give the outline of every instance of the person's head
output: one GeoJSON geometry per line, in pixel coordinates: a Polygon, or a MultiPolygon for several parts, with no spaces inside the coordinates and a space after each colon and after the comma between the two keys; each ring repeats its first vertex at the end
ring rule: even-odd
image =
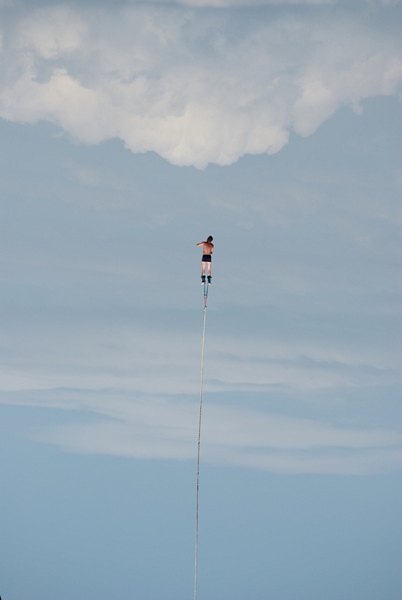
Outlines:
{"type": "Polygon", "coordinates": [[[210,235],[207,239],[207,242],[212,242],[213,241],[213,237],[211,236],[210,235]]]}

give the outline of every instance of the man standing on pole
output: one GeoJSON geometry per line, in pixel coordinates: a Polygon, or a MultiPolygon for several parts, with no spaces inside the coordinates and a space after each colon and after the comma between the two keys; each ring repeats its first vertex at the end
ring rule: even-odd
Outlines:
{"type": "Polygon", "coordinates": [[[213,237],[209,236],[206,241],[201,242],[197,244],[197,247],[203,246],[202,267],[201,284],[205,284],[206,274],[206,267],[208,273],[207,277],[209,286],[212,282],[211,269],[211,257],[214,250],[213,237]]]}

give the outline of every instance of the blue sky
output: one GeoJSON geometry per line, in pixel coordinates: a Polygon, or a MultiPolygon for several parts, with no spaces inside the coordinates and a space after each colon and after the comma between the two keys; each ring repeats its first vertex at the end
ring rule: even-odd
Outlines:
{"type": "Polygon", "coordinates": [[[213,282],[208,305],[201,463],[198,599],[252,600],[396,600],[400,595],[401,514],[400,291],[401,104],[402,56],[400,41],[401,3],[384,1],[240,2],[19,2],[0,0],[0,304],[0,428],[2,497],[0,515],[0,593],[3,600],[137,598],[143,600],[183,600],[193,595],[195,487],[202,319],[199,240],[214,235],[213,282]]]}

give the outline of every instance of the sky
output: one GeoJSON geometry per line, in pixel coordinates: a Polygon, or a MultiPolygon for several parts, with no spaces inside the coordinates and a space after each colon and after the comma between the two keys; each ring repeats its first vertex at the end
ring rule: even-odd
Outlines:
{"type": "Polygon", "coordinates": [[[193,597],[197,444],[203,311],[199,242],[213,235],[215,247],[206,321],[199,512],[198,600],[396,600],[401,597],[402,501],[401,317],[400,308],[402,149],[402,3],[398,0],[265,0],[101,1],[0,0],[0,593],[2,600],[104,600],[108,599],[183,600],[193,597]]]}

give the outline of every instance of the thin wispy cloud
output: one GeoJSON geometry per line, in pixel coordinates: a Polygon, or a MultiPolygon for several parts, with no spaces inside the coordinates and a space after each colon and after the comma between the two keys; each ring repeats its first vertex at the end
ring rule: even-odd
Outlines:
{"type": "MultiPolygon", "coordinates": [[[[283,473],[316,473],[361,475],[399,470],[402,464],[402,436],[395,431],[373,427],[358,428],[354,425],[332,425],[316,419],[298,418],[245,408],[208,404],[204,411],[203,455],[205,460],[213,464],[245,467],[283,473]]],[[[90,454],[100,454],[162,460],[193,459],[196,424],[197,403],[178,397],[151,396],[130,398],[127,394],[108,392],[88,392],[76,390],[50,390],[15,394],[13,399],[16,404],[36,404],[42,407],[79,411],[86,419],[74,418],[74,422],[44,429],[32,433],[35,440],[58,445],[66,451],[90,454]]]]}
{"type": "Polygon", "coordinates": [[[204,11],[160,5],[122,5],[112,11],[105,5],[61,5],[13,12],[4,19],[3,29],[0,116],[7,120],[30,123],[46,120],[55,124],[80,143],[91,144],[118,137],[133,153],[154,151],[175,165],[193,165],[202,169],[209,163],[229,165],[245,154],[276,153],[288,143],[290,131],[308,137],[344,104],[359,113],[362,100],[376,96],[397,94],[402,80],[402,63],[397,31],[377,24],[375,16],[362,18],[358,11],[347,17],[341,12],[292,12],[292,6],[274,14],[250,10],[246,13],[204,11]]]}
{"type": "MultiPolygon", "coordinates": [[[[204,414],[204,458],[214,464],[238,466],[287,473],[369,474],[398,470],[401,465],[400,435],[389,426],[380,427],[366,418],[346,416],[351,409],[360,407],[359,392],[364,395],[370,389],[379,391],[399,384],[397,359],[389,346],[388,352],[355,336],[331,340],[324,335],[294,333],[291,338],[271,331],[269,338],[208,334],[208,366],[205,378],[205,390],[209,397],[204,414]],[[292,395],[301,407],[315,404],[317,416],[324,406],[332,406],[329,418],[302,418],[273,412],[268,407],[292,395]],[[257,392],[260,409],[251,407],[247,396],[253,392],[257,392]],[[230,400],[230,393],[243,393],[242,407],[230,400]]],[[[154,459],[193,459],[198,403],[199,372],[195,367],[199,361],[198,335],[170,332],[145,324],[136,328],[123,321],[120,326],[103,325],[87,317],[83,322],[61,327],[53,321],[29,327],[23,321],[19,329],[11,326],[12,340],[5,331],[3,342],[8,348],[8,358],[3,357],[0,403],[60,411],[73,411],[76,416],[66,424],[33,433],[35,440],[59,445],[66,451],[154,459]]]]}

